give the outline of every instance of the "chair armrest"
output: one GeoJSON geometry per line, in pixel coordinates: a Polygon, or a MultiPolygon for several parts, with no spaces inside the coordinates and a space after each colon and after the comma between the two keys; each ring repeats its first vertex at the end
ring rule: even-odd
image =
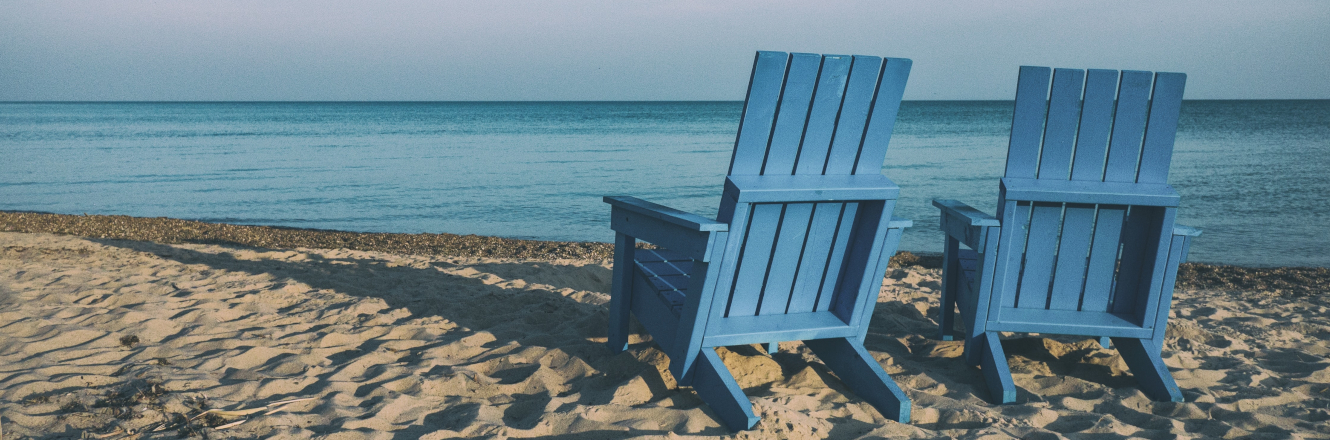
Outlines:
{"type": "Polygon", "coordinates": [[[718,222],[693,214],[677,210],[628,196],[605,196],[604,202],[612,205],[611,220],[611,228],[618,233],[635,239],[639,239],[682,253],[695,260],[710,261],[714,251],[722,248],[728,233],[728,224],[718,222]]]}
{"type": "Polygon", "coordinates": [[[995,217],[967,205],[957,200],[945,199],[934,199],[932,203],[941,210],[944,218],[951,218],[962,223],[967,226],[1001,226],[1000,221],[995,217]]]}
{"type": "Polygon", "coordinates": [[[1202,231],[1199,229],[1182,225],[1175,225],[1172,234],[1176,236],[1184,236],[1195,237],[1201,235],[1202,231]]]}
{"type": "Polygon", "coordinates": [[[987,237],[987,229],[1001,226],[1000,221],[996,218],[956,200],[946,199],[935,199],[932,204],[941,210],[940,221],[940,229],[950,237],[959,240],[969,248],[982,251],[987,237]]]}
{"type": "Polygon", "coordinates": [[[888,223],[888,229],[901,229],[913,227],[913,221],[908,219],[904,219],[893,216],[888,223]]]}
{"type": "Polygon", "coordinates": [[[698,231],[728,231],[728,224],[719,222],[694,214],[653,203],[629,196],[604,196],[603,201],[613,206],[630,212],[676,225],[689,230],[698,231]]]}
{"type": "Polygon", "coordinates": [[[889,179],[879,174],[872,175],[781,175],[759,176],[728,176],[725,187],[726,194],[733,197],[740,203],[785,202],[820,202],[870,200],[893,200],[899,196],[899,187],[889,179]]]}

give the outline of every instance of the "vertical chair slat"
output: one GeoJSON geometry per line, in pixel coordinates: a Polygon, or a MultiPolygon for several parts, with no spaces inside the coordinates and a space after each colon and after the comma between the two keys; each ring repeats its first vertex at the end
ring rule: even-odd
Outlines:
{"type": "Polygon", "coordinates": [[[1136,182],[1166,184],[1171,163],[1171,159],[1186,77],[1180,73],[1159,73],[1156,75],[1149,119],[1143,144],[1142,158],[1136,182]]]}
{"type": "Polygon", "coordinates": [[[911,60],[896,58],[886,58],[874,102],[872,111],[863,140],[863,145],[856,161],[854,174],[877,174],[881,172],[889,142],[899,110],[902,95],[911,67],[911,60]]]}
{"type": "Polygon", "coordinates": [[[1012,224],[1009,236],[1005,227],[1000,245],[1005,253],[1010,252],[1008,259],[1000,264],[1006,264],[1006,273],[1002,278],[999,302],[1004,307],[1016,307],[1017,295],[1017,290],[1020,284],[1022,269],[1024,265],[1025,253],[1030,222],[1031,206],[1030,202],[1021,202],[1013,201],[1005,203],[1007,209],[1011,209],[1002,218],[1003,224],[1012,224]]]}
{"type": "Polygon", "coordinates": [[[763,290],[762,299],[758,315],[784,314],[789,304],[795,275],[797,270],[801,251],[804,247],[806,235],[809,229],[808,221],[814,206],[810,203],[791,203],[786,206],[766,282],[763,290]]]}
{"type": "MultiPolygon", "coordinates": [[[[1186,235],[1170,235],[1168,261],[1165,267],[1165,272],[1159,300],[1159,310],[1166,310],[1162,305],[1171,303],[1172,295],[1178,266],[1181,262],[1186,260],[1187,247],[1190,237],[1186,235]]],[[[1156,312],[1155,318],[1154,339],[1163,340],[1166,335],[1168,314],[1156,312]]]]}
{"type": "Polygon", "coordinates": [[[733,217],[729,222],[731,227],[726,241],[726,245],[720,260],[717,282],[711,295],[712,303],[710,310],[711,315],[703,319],[703,326],[708,322],[714,322],[728,315],[732,294],[733,287],[737,281],[738,270],[743,254],[754,206],[750,203],[733,203],[734,210],[733,217]]]}
{"type": "Polygon", "coordinates": [[[1079,310],[1086,272],[1086,266],[1090,249],[1094,219],[1094,206],[1082,204],[1066,204],[1053,284],[1048,308],[1054,310],[1079,310]]]}
{"type": "Polygon", "coordinates": [[[851,57],[825,55],[823,59],[817,87],[813,99],[804,136],[796,162],[795,173],[800,175],[821,174],[826,162],[826,158],[835,130],[840,107],[844,96],[851,65],[851,57]]]}
{"type": "Polygon", "coordinates": [[[1148,109],[1148,103],[1152,76],[1151,72],[1129,71],[1122,71],[1118,95],[1118,99],[1105,173],[1103,181],[1116,182],[1135,182],[1141,144],[1143,138],[1148,109]]]}
{"type": "Polygon", "coordinates": [[[814,54],[794,53],[791,57],[786,76],[779,109],[768,150],[761,171],[762,175],[777,174],[787,175],[793,173],[794,161],[799,149],[813,94],[817,81],[817,75],[821,65],[821,56],[814,54]]]}
{"type": "Polygon", "coordinates": [[[853,234],[853,226],[857,217],[859,204],[853,203],[845,203],[835,229],[836,235],[832,244],[831,250],[825,263],[818,294],[818,301],[814,311],[825,311],[830,310],[830,306],[840,280],[839,276],[845,260],[845,254],[853,234]]]}
{"type": "Polygon", "coordinates": [[[805,313],[814,311],[817,304],[819,290],[826,265],[836,234],[843,203],[816,203],[810,216],[808,233],[794,282],[794,290],[788,307],[789,313],[805,313]]]}
{"type": "MultiPolygon", "coordinates": [[[[802,142],[822,64],[823,56],[811,54],[792,54],[778,119],[773,132],[773,138],[762,169],[762,175],[788,175],[793,173],[802,142]]],[[[781,216],[779,227],[781,236],[777,238],[777,245],[781,248],[771,250],[768,272],[761,284],[757,314],[764,315],[782,313],[788,304],[794,269],[798,264],[798,254],[803,245],[808,227],[810,205],[806,208],[797,208],[781,216]],[[775,298],[767,296],[774,293],[775,298]]]]}
{"type": "Polygon", "coordinates": [[[743,250],[736,272],[726,316],[756,316],[758,302],[768,270],[782,209],[781,204],[754,204],[751,217],[747,228],[743,250]]]}
{"type": "Polygon", "coordinates": [[[1081,109],[1082,86],[1085,74],[1083,70],[1069,69],[1055,69],[1053,76],[1049,107],[1039,162],[1038,179],[1066,180],[1069,174],[1073,148],[1077,132],[1078,120],[1081,109]]]}
{"type": "Polygon", "coordinates": [[[852,174],[855,160],[858,156],[871,106],[873,96],[877,89],[877,85],[882,65],[882,59],[878,57],[864,56],[853,56],[851,74],[847,81],[845,96],[842,102],[836,129],[822,174],[832,175],[843,174],[852,174]]]}
{"type": "Polygon", "coordinates": [[[1091,68],[1087,73],[1080,121],[1076,141],[1075,157],[1073,161],[1071,180],[1084,181],[1102,181],[1109,137],[1113,123],[1113,112],[1118,81],[1118,71],[1091,68]]]}
{"type": "Polygon", "coordinates": [[[1034,203],[1032,212],[1026,248],[1025,265],[1021,277],[1016,308],[1045,309],[1048,304],[1050,284],[1061,225],[1062,208],[1060,203],[1034,203]]]}
{"type": "Polygon", "coordinates": [[[889,228],[892,219],[890,213],[894,210],[895,200],[864,202],[860,204],[860,211],[853,235],[854,244],[848,252],[841,286],[838,292],[841,297],[833,306],[833,310],[839,308],[838,314],[852,326],[862,329],[859,335],[860,341],[866,334],[871,313],[857,313],[856,311],[871,310],[879,295],[885,272],[891,255],[883,255],[883,247],[871,245],[878,243],[899,243],[901,230],[889,228]]]}
{"type": "MultiPolygon", "coordinates": [[[[1110,208],[1106,211],[1098,211],[1094,205],[1067,204],[1065,215],[1062,245],[1050,309],[1106,311],[1118,247],[1122,213],[1110,208]],[[1074,304],[1071,298],[1073,291],[1078,293],[1074,304]],[[1102,220],[1115,216],[1116,220],[1102,220]]],[[[1086,181],[1102,181],[1113,119],[1119,73],[1113,70],[1091,69],[1087,71],[1071,176],[1071,180],[1086,181]]]]}
{"type": "Polygon", "coordinates": [[[1116,287],[1113,293],[1112,310],[1116,313],[1133,313],[1139,301],[1143,279],[1149,277],[1149,273],[1153,268],[1153,255],[1151,251],[1159,243],[1150,241],[1158,227],[1158,209],[1153,207],[1131,206],[1127,213],[1122,232],[1122,255],[1116,279],[1116,287]]]}
{"type": "Polygon", "coordinates": [[[1145,242],[1154,244],[1145,248],[1142,253],[1142,260],[1143,275],[1136,293],[1138,303],[1132,313],[1143,321],[1143,326],[1154,325],[1155,315],[1160,308],[1159,297],[1167,271],[1163,265],[1168,261],[1170,244],[1176,218],[1176,207],[1151,207],[1150,221],[1145,242]]]}
{"type": "Polygon", "coordinates": [[[1111,289],[1116,272],[1116,267],[1121,243],[1122,231],[1126,210],[1126,206],[1116,205],[1101,205],[1098,210],[1095,223],[1094,233],[1080,311],[1107,312],[1112,293],[1111,289]]]}
{"type": "MultiPolygon", "coordinates": [[[[1073,272],[1073,268],[1061,266],[1067,259],[1061,248],[1062,243],[1070,241],[1074,244],[1076,232],[1071,230],[1072,237],[1059,237],[1063,230],[1063,205],[1039,203],[1033,207],[1029,242],[1027,246],[1026,265],[1022,278],[1018,308],[1064,308],[1069,301],[1073,309],[1079,300],[1079,291],[1071,298],[1057,294],[1058,290],[1053,289],[1049,286],[1059,279],[1053,275],[1073,272]]],[[[1049,104],[1039,161],[1037,178],[1049,180],[1064,180],[1068,178],[1081,108],[1082,86],[1084,82],[1084,71],[1073,69],[1054,69],[1049,104]]],[[[1070,278],[1069,274],[1061,285],[1064,293],[1070,278]]]]}
{"type": "Polygon", "coordinates": [[[1051,69],[1044,67],[1021,66],[1019,75],[1010,142],[1004,177],[1035,178],[1037,174],[1037,168],[1039,153],[1047,107],[1049,80],[1051,69]]]}
{"type": "Polygon", "coordinates": [[[729,175],[756,175],[760,173],[762,163],[766,153],[779,101],[789,55],[782,52],[757,52],[749,88],[729,171],[729,175]]]}

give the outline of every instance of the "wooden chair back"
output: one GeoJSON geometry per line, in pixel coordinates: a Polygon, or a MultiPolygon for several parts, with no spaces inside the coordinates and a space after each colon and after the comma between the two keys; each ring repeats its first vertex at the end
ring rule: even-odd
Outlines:
{"type": "Polygon", "coordinates": [[[1176,193],[1166,185],[1185,82],[1185,74],[1132,71],[1058,69],[1021,67],[998,218],[1004,218],[1001,266],[1005,262],[1001,307],[1025,310],[1104,312],[1126,317],[1142,326],[1152,326],[1165,271],[1159,270],[1168,253],[1177,203],[1176,193]],[[1029,196],[1031,188],[1047,188],[1037,197],[1029,196]]]}
{"type": "MultiPolygon", "coordinates": [[[[757,56],[728,176],[829,175],[880,174],[911,63],[909,59],[771,52],[760,52],[757,56]]],[[[872,237],[855,237],[874,230],[884,215],[889,216],[894,203],[827,202],[821,203],[769,203],[739,204],[729,192],[723,197],[717,221],[731,223],[732,240],[740,240],[743,244],[727,254],[726,261],[735,261],[727,292],[717,292],[726,302],[713,309],[716,317],[745,317],[809,313],[833,311],[847,321],[858,303],[852,294],[865,270],[876,270],[876,264],[846,264],[871,253],[872,237]]]]}

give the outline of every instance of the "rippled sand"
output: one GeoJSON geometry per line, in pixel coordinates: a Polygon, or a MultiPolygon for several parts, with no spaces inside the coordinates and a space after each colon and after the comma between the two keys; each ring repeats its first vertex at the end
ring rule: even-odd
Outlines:
{"type": "MultiPolygon", "coordinates": [[[[640,331],[625,354],[611,356],[603,346],[611,266],[601,259],[545,260],[407,255],[347,249],[262,249],[227,244],[163,243],[5,232],[0,233],[0,423],[4,437],[49,435],[160,438],[202,434],[210,438],[425,438],[482,437],[622,438],[644,436],[730,436],[690,389],[677,387],[666,368],[668,361],[640,331]]],[[[923,438],[1330,437],[1330,346],[1330,311],[1324,295],[1291,295],[1268,291],[1183,288],[1178,291],[1164,355],[1188,402],[1159,404],[1140,393],[1120,356],[1088,339],[1028,336],[1003,341],[1020,392],[1017,405],[990,406],[980,373],[960,360],[961,343],[934,341],[939,271],[915,266],[888,272],[866,345],[915,403],[909,426],[886,420],[856,396],[799,343],[787,343],[772,357],[751,346],[722,350],[722,356],[764,420],[741,438],[805,438],[916,437],[923,438]]]]}

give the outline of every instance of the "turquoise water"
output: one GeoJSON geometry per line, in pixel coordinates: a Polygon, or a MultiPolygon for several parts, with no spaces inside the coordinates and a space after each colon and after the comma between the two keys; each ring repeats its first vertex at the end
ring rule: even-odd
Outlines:
{"type": "MultiPolygon", "coordinates": [[[[715,214],[742,104],[735,102],[500,102],[496,103],[0,103],[0,210],[172,217],[209,221],[374,232],[443,232],[551,240],[611,241],[607,206],[600,201],[602,194],[631,195],[708,216],[715,214]]],[[[1319,222],[1330,214],[1330,101],[1187,101],[1184,105],[1170,181],[1183,196],[1179,221],[1205,230],[1193,246],[1191,260],[1257,266],[1330,266],[1330,239],[1319,222]]],[[[941,244],[932,197],[956,198],[992,213],[1010,125],[1011,102],[904,102],[883,172],[903,187],[896,215],[916,221],[903,240],[902,250],[939,251],[941,244]]]]}

